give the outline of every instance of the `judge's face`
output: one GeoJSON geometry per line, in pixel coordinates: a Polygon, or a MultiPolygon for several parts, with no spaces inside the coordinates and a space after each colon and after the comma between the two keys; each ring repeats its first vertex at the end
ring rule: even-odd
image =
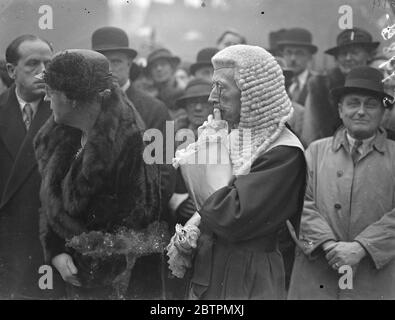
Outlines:
{"type": "Polygon", "coordinates": [[[241,92],[237,86],[234,77],[234,68],[222,68],[214,71],[212,82],[213,82],[213,87],[209,96],[209,100],[214,106],[214,108],[218,108],[221,112],[222,119],[227,121],[230,129],[236,128],[240,120],[241,99],[241,92]]]}
{"type": "Polygon", "coordinates": [[[385,110],[379,98],[365,94],[355,94],[351,93],[344,96],[339,103],[339,114],[349,134],[356,139],[366,139],[374,135],[380,125],[385,110]]]}
{"type": "Polygon", "coordinates": [[[64,92],[52,89],[48,86],[46,86],[46,100],[50,100],[50,107],[53,112],[55,122],[59,124],[64,124],[69,125],[73,121],[74,115],[73,101],[67,98],[64,92]]]}

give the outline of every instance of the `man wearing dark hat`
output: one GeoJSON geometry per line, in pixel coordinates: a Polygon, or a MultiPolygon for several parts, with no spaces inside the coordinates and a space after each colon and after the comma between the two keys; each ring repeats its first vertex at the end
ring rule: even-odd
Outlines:
{"type": "Polygon", "coordinates": [[[177,68],[181,61],[179,57],[175,56],[166,48],[158,48],[149,54],[147,61],[147,70],[154,82],[155,87],[158,89],[158,93],[157,98],[165,103],[168,109],[171,119],[174,120],[175,132],[179,129],[187,127],[187,118],[185,110],[178,108],[175,103],[176,99],[183,95],[184,91],[179,85],[176,80],[175,75],[177,68]]]}
{"type": "Polygon", "coordinates": [[[196,62],[190,66],[190,73],[196,78],[200,79],[204,79],[210,82],[211,82],[214,70],[213,65],[212,67],[211,59],[219,50],[216,48],[205,48],[201,50],[200,50],[197,55],[196,62]]]}
{"type": "Polygon", "coordinates": [[[323,74],[315,76],[309,82],[308,93],[308,97],[305,105],[306,107],[302,138],[305,145],[307,145],[313,141],[325,137],[332,136],[336,130],[341,124],[341,120],[337,112],[337,107],[330,94],[330,90],[336,87],[343,86],[347,74],[353,69],[360,66],[367,66],[370,60],[374,55],[374,50],[379,46],[379,42],[374,42],[371,35],[365,30],[357,28],[343,30],[337,37],[337,45],[324,53],[331,55],[335,58],[337,66],[323,74]]]}
{"type": "Polygon", "coordinates": [[[155,128],[165,132],[165,121],[171,119],[164,104],[160,101],[152,97],[148,94],[134,87],[129,78],[130,70],[132,66],[133,60],[138,53],[133,49],[129,48],[129,42],[128,37],[125,31],[119,28],[113,27],[102,27],[94,32],[92,36],[92,49],[101,53],[106,56],[110,63],[111,72],[117,79],[120,86],[141,116],[145,124],[147,129],[151,128],[155,128]]]}
{"type": "Polygon", "coordinates": [[[378,70],[368,67],[356,67],[348,73],[344,86],[331,90],[333,98],[338,107],[338,112],[343,124],[333,136],[313,142],[306,151],[309,176],[301,221],[298,245],[289,293],[290,299],[395,299],[395,159],[395,142],[387,139],[386,132],[380,125],[385,109],[393,98],[385,93],[382,82],[383,76],[378,70]]]}
{"type": "Polygon", "coordinates": [[[292,100],[304,106],[307,95],[307,85],[308,81],[313,74],[309,69],[309,66],[312,60],[313,55],[317,52],[317,47],[312,44],[312,36],[309,31],[301,28],[292,28],[283,32],[282,37],[277,43],[278,48],[285,60],[288,67],[293,71],[294,75],[293,81],[289,88],[289,94],[292,100]]]}

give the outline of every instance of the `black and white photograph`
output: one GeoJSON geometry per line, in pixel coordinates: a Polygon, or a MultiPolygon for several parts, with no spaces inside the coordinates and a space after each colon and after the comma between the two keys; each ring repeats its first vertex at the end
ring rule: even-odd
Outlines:
{"type": "Polygon", "coordinates": [[[248,300],[395,300],[395,37],[395,0],[0,0],[0,300],[106,300],[149,301],[143,310],[144,318],[167,316],[178,318],[190,316],[248,316],[248,300]]]}

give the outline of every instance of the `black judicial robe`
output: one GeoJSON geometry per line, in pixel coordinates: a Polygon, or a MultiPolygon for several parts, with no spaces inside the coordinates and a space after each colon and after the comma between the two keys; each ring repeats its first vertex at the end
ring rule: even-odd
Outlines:
{"type": "Polygon", "coordinates": [[[277,146],[258,157],[253,164],[249,174],[235,177],[231,181],[227,186],[218,190],[208,198],[200,210],[201,220],[200,228],[202,232],[197,249],[192,276],[189,298],[210,299],[285,299],[284,269],[282,256],[278,249],[278,232],[287,219],[291,219],[298,229],[306,182],[306,164],[303,152],[298,148],[287,146],[277,146]]]}

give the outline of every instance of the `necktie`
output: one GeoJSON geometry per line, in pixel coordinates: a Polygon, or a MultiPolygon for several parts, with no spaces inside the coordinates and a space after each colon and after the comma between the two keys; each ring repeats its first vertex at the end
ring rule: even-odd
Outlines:
{"type": "Polygon", "coordinates": [[[26,103],[23,109],[23,120],[25,124],[27,130],[28,130],[31,124],[33,116],[33,110],[30,104],[28,103],[26,103]]]}
{"type": "Polygon", "coordinates": [[[294,86],[293,87],[291,94],[291,99],[293,100],[297,100],[300,94],[300,87],[299,82],[297,78],[296,77],[293,81],[294,86]]]}
{"type": "Polygon", "coordinates": [[[360,155],[359,149],[362,145],[362,140],[355,140],[355,142],[351,150],[351,155],[354,165],[355,165],[358,159],[361,154],[360,155]]]}

